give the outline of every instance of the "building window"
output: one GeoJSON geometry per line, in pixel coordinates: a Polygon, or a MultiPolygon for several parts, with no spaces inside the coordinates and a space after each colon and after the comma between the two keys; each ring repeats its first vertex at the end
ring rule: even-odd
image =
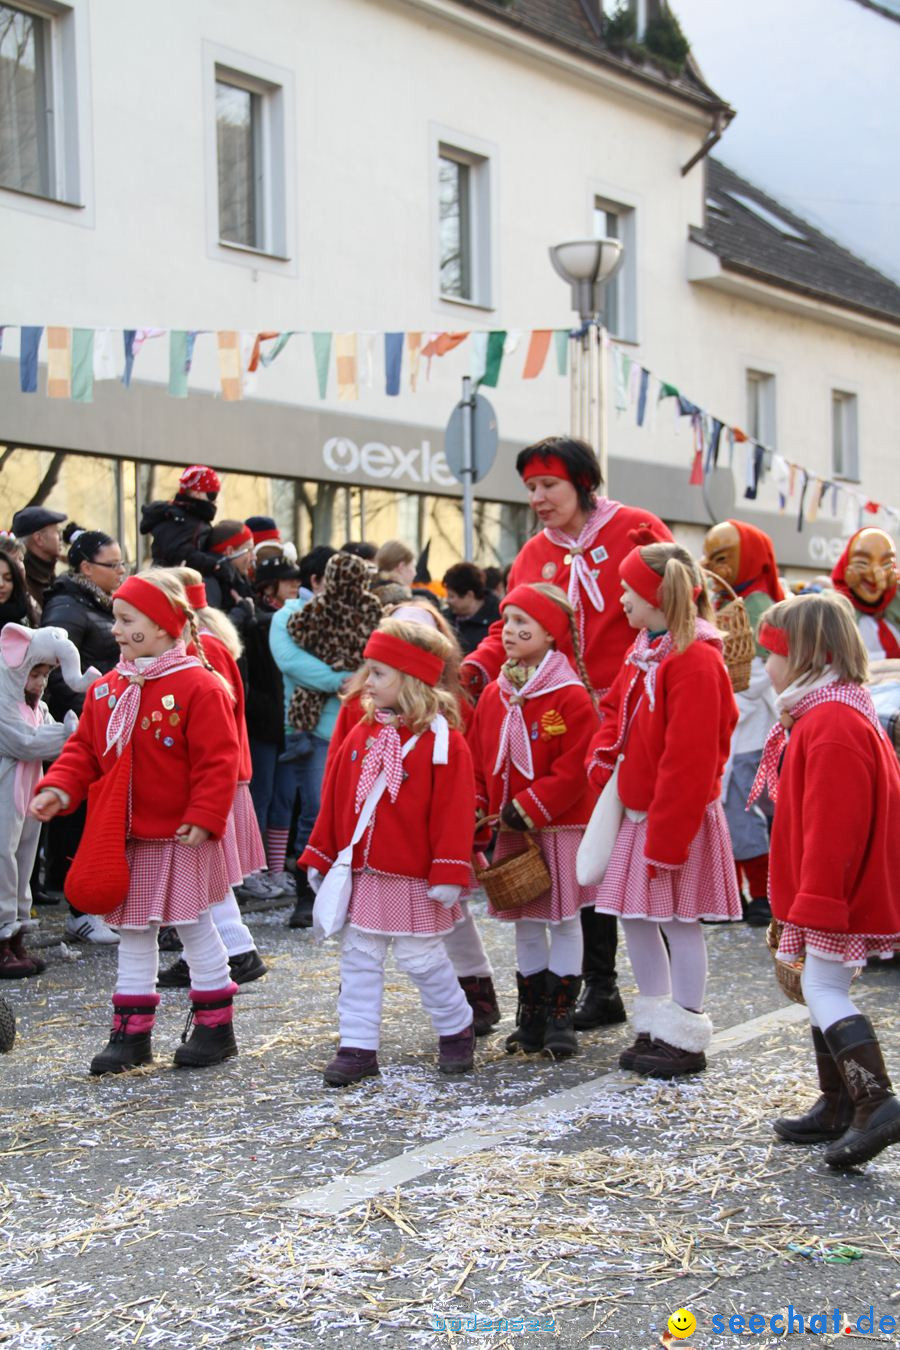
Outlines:
{"type": "Polygon", "coordinates": [[[439,141],[437,145],[437,195],[438,287],[440,298],[491,308],[492,298],[491,159],[475,149],[439,141]]]}
{"type": "Polygon", "coordinates": [[[35,2],[27,8],[0,2],[0,188],[39,199],[42,203],[20,204],[22,208],[55,214],[58,204],[81,207],[82,179],[90,179],[90,126],[89,93],[85,72],[89,58],[85,0],[72,0],[71,4],[35,2]]]}
{"type": "Polygon", "coordinates": [[[242,69],[217,59],[215,49],[207,49],[213,57],[210,85],[212,129],[208,152],[215,160],[210,179],[215,185],[214,249],[223,251],[237,249],[285,260],[289,254],[289,241],[293,234],[291,125],[293,116],[287,83],[273,77],[283,73],[250,59],[242,69]]]}
{"type": "Polygon", "coordinates": [[[746,381],[747,393],[747,433],[749,438],[771,449],[775,448],[776,430],[775,377],[771,374],[752,369],[747,371],[746,381]]]}
{"type": "Polygon", "coordinates": [[[4,186],[48,197],[54,195],[53,150],[51,133],[52,121],[52,82],[49,63],[50,44],[48,19],[0,4],[0,182],[4,186]]]}
{"type": "Polygon", "coordinates": [[[624,247],[624,259],[621,267],[605,288],[603,318],[604,325],[613,336],[626,341],[637,341],[636,274],[636,236],[634,208],[597,197],[594,204],[594,236],[621,240],[624,247]]]}
{"type": "Polygon", "coordinates": [[[832,456],[833,474],[839,478],[852,481],[860,481],[858,433],[858,402],[857,395],[832,389],[831,399],[832,409],[832,456]]]}

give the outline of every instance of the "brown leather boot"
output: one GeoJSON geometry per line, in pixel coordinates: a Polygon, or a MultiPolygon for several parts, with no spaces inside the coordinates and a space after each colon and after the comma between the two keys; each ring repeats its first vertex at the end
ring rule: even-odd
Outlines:
{"type": "Polygon", "coordinates": [[[821,1094],[810,1110],[800,1117],[779,1118],[773,1122],[773,1129],[780,1138],[793,1143],[810,1144],[837,1139],[848,1129],[853,1113],[853,1107],[842,1077],[819,1027],[811,1027],[811,1032],[821,1094]]]}
{"type": "Polygon", "coordinates": [[[458,981],[472,1010],[475,1035],[480,1037],[491,1033],[495,1025],[500,1021],[501,1015],[493,982],[491,977],[467,976],[458,977],[458,981]]]}
{"type": "Polygon", "coordinates": [[[636,1056],[632,1071],[645,1076],[668,1079],[704,1071],[707,1065],[705,1050],[712,1037],[712,1023],[704,1013],[685,1008],[667,999],[656,1012],[650,1050],[636,1056]]]}
{"type": "Polygon", "coordinates": [[[31,964],[35,974],[41,974],[46,968],[46,962],[33,952],[26,951],[21,929],[15,936],[10,939],[10,947],[16,957],[31,964]]]}
{"type": "Polygon", "coordinates": [[[852,1118],[848,1128],[825,1153],[826,1164],[837,1169],[846,1169],[864,1163],[892,1144],[900,1142],[900,1102],[894,1094],[874,1029],[866,1017],[858,1014],[839,1020],[824,1032],[826,1042],[842,1077],[853,1108],[852,1118]]]}
{"type": "Polygon", "coordinates": [[[0,941],[0,979],[15,979],[28,978],[37,974],[37,969],[30,959],[17,954],[12,945],[12,939],[7,938],[0,941]]]}

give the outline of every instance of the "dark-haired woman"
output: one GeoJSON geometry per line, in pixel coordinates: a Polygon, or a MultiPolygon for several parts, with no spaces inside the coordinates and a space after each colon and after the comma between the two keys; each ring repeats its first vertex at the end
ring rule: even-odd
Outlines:
{"type": "MultiPolygon", "coordinates": [[[[125,578],[126,569],[119,544],[102,531],[89,531],[71,523],[63,533],[68,543],[68,572],[59,577],[46,593],[40,625],[61,627],[78,650],[83,671],[92,665],[105,674],[119,661],[119,648],[113,637],[112,594],[125,578]]],[[[46,889],[62,892],[70,860],[74,855],[84,826],[84,809],[56,818],[48,825],[46,889]]],[[[71,907],[64,934],[68,940],[104,944],[113,944],[119,940],[100,917],[79,914],[71,907]]],[[[70,708],[80,715],[85,695],[70,690],[56,670],[50,673],[46,699],[54,719],[61,721],[70,708]]]]}
{"type": "Polygon", "coordinates": [[[12,551],[0,548],[0,632],[6,623],[13,622],[28,627],[38,627],[39,619],[37,608],[27,591],[22,563],[12,551]]]}
{"type": "MultiPolygon", "coordinates": [[[[508,588],[527,583],[550,582],[563,589],[573,606],[586,668],[595,692],[601,696],[612,683],[634,638],[620,603],[619,564],[636,545],[632,533],[643,528],[660,540],[672,540],[672,534],[655,515],[642,509],[627,506],[601,495],[602,478],[597,458],[588,444],[568,436],[549,437],[520,451],[516,465],[542,530],[526,543],[510,568],[508,588]]],[[[617,932],[615,918],[586,909],[581,911],[584,940],[584,990],[575,1015],[575,1026],[582,1030],[625,1021],[625,1012],[617,986],[615,963],[617,932]]],[[[460,669],[470,693],[476,694],[497,676],[505,658],[501,637],[502,623],[497,623],[460,669]]]]}

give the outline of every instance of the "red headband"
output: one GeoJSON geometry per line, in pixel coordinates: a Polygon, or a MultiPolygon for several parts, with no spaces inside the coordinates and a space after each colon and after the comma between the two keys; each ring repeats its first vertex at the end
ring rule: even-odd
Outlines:
{"type": "Polygon", "coordinates": [[[531,478],[541,476],[551,476],[575,483],[568,465],[558,455],[550,454],[545,456],[536,455],[528,461],[521,473],[522,478],[525,483],[531,478]]]}
{"type": "Polygon", "coordinates": [[[363,655],[416,678],[432,687],[438,684],[444,669],[444,661],[437,655],[396,636],[375,630],[367,641],[363,655]]]}
{"type": "Polygon", "coordinates": [[[763,620],[760,624],[757,637],[758,644],[771,653],[786,657],[790,654],[786,630],[774,626],[763,620]]]}
{"type": "MultiPolygon", "coordinates": [[[[641,598],[654,607],[660,606],[663,577],[644,560],[639,546],[633,549],[620,564],[619,571],[620,578],[641,598]]],[[[693,585],[692,590],[692,598],[696,602],[703,589],[703,585],[693,585]]]]}
{"type": "Polygon", "coordinates": [[[186,586],[186,592],[189,603],[194,610],[205,608],[209,605],[206,592],[205,583],[201,582],[199,584],[186,586]]]}
{"type": "Polygon", "coordinates": [[[237,550],[239,546],[243,544],[252,543],[253,539],[252,531],[246,526],[242,524],[241,528],[232,535],[216,544],[210,546],[211,551],[218,554],[224,554],[228,548],[233,548],[237,550]]]}
{"type": "Polygon", "coordinates": [[[173,638],[181,638],[188,614],[173,605],[161,588],[142,578],[134,576],[125,580],[113,594],[113,598],[130,602],[138,610],[156,623],[173,638]]]}
{"type": "Polygon", "coordinates": [[[568,614],[553,600],[530,584],[524,583],[516,586],[506,594],[500,605],[501,614],[507,606],[516,606],[541,625],[553,638],[558,647],[571,638],[568,614]]]}
{"type": "Polygon", "coordinates": [[[620,578],[643,600],[654,607],[659,606],[663,578],[642,557],[640,547],[635,547],[623,560],[619,567],[620,578]]]}
{"type": "Polygon", "coordinates": [[[252,531],[252,536],[255,546],[267,541],[272,541],[281,542],[280,531],[276,528],[267,529],[252,531]]]}

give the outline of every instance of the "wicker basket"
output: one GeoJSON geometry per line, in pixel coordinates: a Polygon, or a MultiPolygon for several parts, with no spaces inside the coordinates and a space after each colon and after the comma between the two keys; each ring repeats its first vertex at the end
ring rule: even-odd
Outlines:
{"type": "Polygon", "coordinates": [[[724,580],[716,574],[709,573],[715,576],[715,585],[723,587],[733,598],[715,613],[715,623],[723,634],[724,644],[723,657],[735,692],[742,692],[749,687],[752,661],[756,653],[756,642],[744,602],[724,580]]]}
{"type": "Polygon", "coordinates": [[[521,908],[537,899],[549,890],[551,883],[550,875],[539,846],[527,832],[524,836],[525,848],[523,852],[508,857],[476,873],[478,884],[483,887],[493,907],[498,910],[512,910],[521,908]]]}
{"type": "Polygon", "coordinates": [[[776,979],[787,998],[796,1003],[804,1004],[805,1000],[801,989],[801,978],[805,959],[801,957],[789,963],[779,960],[777,955],[783,924],[779,921],[773,918],[768,927],[766,935],[767,946],[773,960],[776,979]]]}

